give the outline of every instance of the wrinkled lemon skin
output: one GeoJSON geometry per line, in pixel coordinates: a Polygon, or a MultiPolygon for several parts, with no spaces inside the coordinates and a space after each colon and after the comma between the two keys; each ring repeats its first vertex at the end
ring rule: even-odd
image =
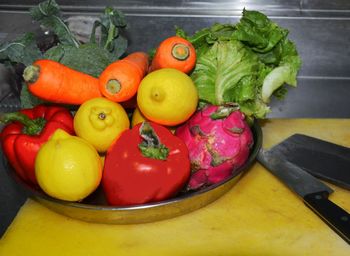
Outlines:
{"type": "Polygon", "coordinates": [[[37,155],[35,163],[35,171],[39,186],[45,193],[54,198],[69,201],[79,201],[83,199],[93,192],[100,184],[102,176],[102,161],[96,149],[89,143],[83,139],[76,136],[72,136],[58,128],[51,137],[40,149],[37,155]]]}
{"type": "Polygon", "coordinates": [[[90,143],[101,153],[105,153],[115,139],[119,137],[122,132],[130,127],[130,122],[127,114],[124,108],[120,104],[99,96],[98,98],[94,98],[83,103],[78,109],[74,117],[74,129],[76,134],[90,143]]]}

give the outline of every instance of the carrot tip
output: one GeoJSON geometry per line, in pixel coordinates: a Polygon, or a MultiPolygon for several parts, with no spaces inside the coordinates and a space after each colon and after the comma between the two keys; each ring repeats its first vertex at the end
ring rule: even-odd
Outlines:
{"type": "Polygon", "coordinates": [[[33,83],[36,82],[39,77],[40,72],[40,68],[39,66],[31,65],[24,69],[23,76],[25,82],[33,83]]]}
{"type": "Polygon", "coordinates": [[[180,60],[185,60],[189,57],[190,51],[187,45],[180,43],[177,44],[176,43],[172,49],[172,56],[177,59],[180,60]]]}
{"type": "Polygon", "coordinates": [[[119,81],[115,79],[112,79],[111,81],[110,79],[106,85],[106,89],[108,93],[113,94],[117,94],[121,89],[121,85],[119,81]]]}

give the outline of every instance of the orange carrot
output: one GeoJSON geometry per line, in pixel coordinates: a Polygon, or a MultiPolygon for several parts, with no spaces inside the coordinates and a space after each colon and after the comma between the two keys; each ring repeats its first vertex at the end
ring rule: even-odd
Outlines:
{"type": "Polygon", "coordinates": [[[98,85],[98,79],[84,73],[72,69],[58,62],[50,60],[38,60],[24,70],[23,77],[28,86],[29,91],[34,95],[44,100],[56,103],[79,105],[92,98],[101,97],[98,85]]]}
{"type": "Polygon", "coordinates": [[[115,62],[109,65],[101,74],[99,78],[99,88],[102,95],[111,100],[117,102],[123,102],[128,100],[132,98],[136,93],[140,83],[143,78],[148,70],[149,64],[148,55],[143,52],[135,52],[130,54],[123,59],[115,62]]]}
{"type": "Polygon", "coordinates": [[[156,50],[156,52],[150,67],[149,72],[159,69],[164,68],[174,68],[179,70],[185,73],[189,73],[194,67],[196,63],[196,54],[195,49],[191,43],[185,39],[177,36],[173,36],[168,38],[160,43],[160,44],[156,50]]]}

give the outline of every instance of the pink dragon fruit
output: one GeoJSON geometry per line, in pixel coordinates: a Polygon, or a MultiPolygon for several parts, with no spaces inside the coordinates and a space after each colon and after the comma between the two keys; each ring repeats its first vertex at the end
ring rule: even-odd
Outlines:
{"type": "Polygon", "coordinates": [[[192,174],[187,189],[190,190],[195,190],[205,186],[217,183],[229,177],[234,171],[245,163],[248,158],[253,141],[253,136],[250,128],[245,120],[244,114],[240,111],[236,105],[226,106],[218,106],[210,105],[197,112],[184,124],[176,129],[176,135],[182,139],[188,147],[192,166],[192,174]]]}

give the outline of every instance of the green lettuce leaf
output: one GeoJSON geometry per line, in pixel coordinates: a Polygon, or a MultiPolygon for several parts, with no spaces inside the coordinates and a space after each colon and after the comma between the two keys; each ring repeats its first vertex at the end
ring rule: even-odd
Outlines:
{"type": "Polygon", "coordinates": [[[212,104],[219,105],[232,102],[239,103],[241,107],[244,105],[247,113],[261,117],[265,115],[268,109],[260,99],[258,103],[259,109],[255,104],[256,96],[259,92],[259,87],[257,84],[261,86],[261,82],[260,73],[264,73],[264,66],[259,60],[258,56],[253,53],[250,49],[245,48],[241,42],[234,40],[230,41],[221,41],[215,42],[211,48],[205,53],[200,56],[197,61],[196,67],[191,76],[198,89],[200,99],[212,104]]]}
{"type": "Polygon", "coordinates": [[[282,49],[281,54],[281,59],[278,66],[273,69],[265,78],[263,82],[262,91],[262,100],[267,103],[270,101],[271,95],[275,95],[279,98],[283,98],[283,96],[287,93],[286,89],[282,90],[278,90],[285,84],[287,84],[296,87],[297,85],[297,81],[296,77],[301,65],[301,60],[297,53],[295,45],[291,41],[287,40],[283,40],[280,44],[282,49]]]}
{"type": "Polygon", "coordinates": [[[275,23],[270,20],[267,16],[260,12],[256,11],[248,11],[244,9],[243,11],[243,15],[240,21],[236,26],[236,29],[232,35],[232,39],[238,40],[243,42],[251,47],[255,51],[261,53],[265,53],[271,51],[276,45],[279,42],[288,35],[288,30],[284,29],[280,27],[275,23]]]}
{"type": "Polygon", "coordinates": [[[218,41],[204,54],[199,58],[192,76],[194,83],[198,85],[199,93],[199,98],[218,105],[225,103],[225,101],[230,100],[236,101],[242,99],[250,99],[254,97],[255,93],[253,92],[249,82],[251,77],[257,77],[258,66],[257,57],[249,51],[238,41],[230,41],[222,42],[218,41]],[[242,86],[244,85],[249,85],[246,87],[242,86]],[[239,94],[236,90],[240,90],[239,94]],[[229,94],[226,92],[232,92],[229,94]]]}
{"type": "Polygon", "coordinates": [[[249,11],[244,9],[241,20],[236,24],[215,24],[208,28],[203,29],[190,36],[180,28],[176,28],[176,34],[190,41],[196,49],[197,57],[197,63],[191,75],[198,89],[201,102],[219,105],[229,103],[238,103],[242,111],[250,118],[264,118],[270,110],[268,104],[272,95],[282,99],[287,92],[285,84],[296,86],[297,82],[296,77],[301,65],[301,61],[294,44],[287,38],[288,30],[280,27],[265,15],[256,11],[249,11]]]}

